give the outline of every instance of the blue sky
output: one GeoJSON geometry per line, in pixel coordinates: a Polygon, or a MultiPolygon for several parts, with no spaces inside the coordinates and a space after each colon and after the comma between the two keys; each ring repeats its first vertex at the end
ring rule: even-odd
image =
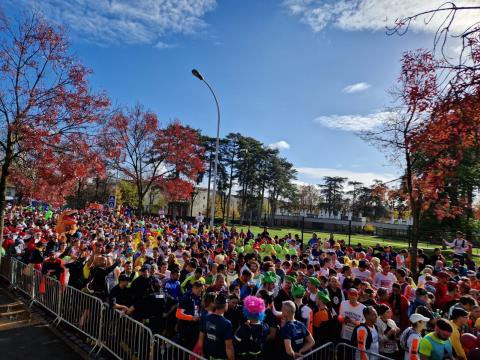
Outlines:
{"type": "MultiPolygon", "coordinates": [[[[257,138],[266,144],[274,144],[298,169],[300,182],[319,183],[323,175],[341,175],[368,183],[374,178],[385,180],[394,178],[400,171],[389,164],[384,155],[357,137],[353,131],[374,126],[392,101],[386,91],[394,85],[399,73],[401,52],[432,45],[434,23],[427,27],[419,20],[406,36],[386,36],[384,26],[399,16],[434,7],[444,1],[388,0],[343,0],[331,1],[309,0],[138,0],[134,1],[124,0],[7,0],[6,14],[17,15],[33,7],[40,9],[51,20],[65,24],[69,30],[73,50],[80,60],[94,71],[91,81],[93,88],[106,91],[115,104],[130,106],[138,102],[157,112],[163,124],[177,119],[214,136],[216,115],[213,99],[205,86],[191,75],[191,68],[198,68],[217,91],[221,104],[222,118],[221,135],[236,131],[257,138]]],[[[459,28],[470,19],[459,19],[459,28]]]]}

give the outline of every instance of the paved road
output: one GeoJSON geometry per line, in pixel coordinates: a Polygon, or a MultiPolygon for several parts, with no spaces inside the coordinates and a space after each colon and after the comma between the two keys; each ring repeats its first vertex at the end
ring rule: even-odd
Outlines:
{"type": "MultiPolygon", "coordinates": [[[[49,330],[47,324],[39,323],[6,330],[0,330],[0,359],[19,359],[23,360],[32,358],[36,360],[41,360],[45,359],[52,360],[77,360],[82,358],[49,330]]],[[[0,304],[5,304],[12,301],[4,294],[3,289],[0,289],[0,304]]]]}

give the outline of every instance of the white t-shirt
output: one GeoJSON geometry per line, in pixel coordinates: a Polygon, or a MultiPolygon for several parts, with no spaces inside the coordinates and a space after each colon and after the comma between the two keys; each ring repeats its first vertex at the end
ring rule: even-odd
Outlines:
{"type": "Polygon", "coordinates": [[[450,243],[446,242],[446,246],[447,245],[453,248],[453,250],[454,254],[458,255],[462,255],[469,249],[469,245],[466,239],[455,239],[450,243]]]}
{"type": "Polygon", "coordinates": [[[174,253],[175,256],[181,268],[182,266],[183,268],[184,263],[183,256],[183,252],[185,251],[176,250],[174,253]]]}
{"type": "MultiPolygon", "coordinates": [[[[412,352],[417,354],[416,355],[418,359],[419,357],[419,347],[422,336],[415,332],[412,332],[407,340],[406,345],[407,350],[404,353],[404,360],[410,360],[412,352]],[[415,345],[414,343],[415,340],[415,345]],[[416,346],[411,346],[414,345],[416,346]]],[[[407,331],[409,330],[404,330],[407,331]]]]}
{"type": "Polygon", "coordinates": [[[398,269],[402,268],[405,264],[406,259],[405,258],[403,255],[398,254],[395,259],[396,261],[396,268],[398,269]]]}
{"type": "MultiPolygon", "coordinates": [[[[418,285],[416,286],[421,287],[423,287],[426,282],[425,276],[427,275],[421,275],[418,279],[418,285]]],[[[435,277],[431,275],[430,276],[432,277],[432,281],[435,283],[437,283],[438,279],[435,277]]]]}
{"type": "Polygon", "coordinates": [[[361,281],[365,281],[369,279],[371,275],[371,272],[368,270],[362,271],[358,268],[354,268],[352,271],[354,277],[360,279],[361,281]]]}
{"type": "Polygon", "coordinates": [[[322,267],[320,270],[320,274],[323,276],[327,277],[328,279],[329,275],[329,269],[326,269],[322,267]]]}
{"type": "Polygon", "coordinates": [[[339,312],[339,316],[344,318],[347,317],[351,320],[348,324],[342,323],[341,337],[342,339],[350,341],[354,327],[365,321],[363,314],[363,310],[366,306],[360,303],[359,302],[356,306],[352,306],[349,300],[345,300],[341,302],[339,312]]]}
{"type": "MultiPolygon", "coordinates": [[[[372,342],[369,351],[373,353],[378,354],[379,352],[379,336],[377,331],[375,327],[371,327],[373,328],[369,328],[371,332],[372,338],[372,342]]],[[[369,355],[369,360],[379,359],[378,358],[378,357],[371,355],[369,355]]]]}
{"type": "Polygon", "coordinates": [[[310,315],[312,311],[312,310],[309,306],[305,305],[301,308],[300,316],[305,320],[305,322],[308,329],[309,325],[310,319],[310,315]]]}
{"type": "Polygon", "coordinates": [[[382,273],[376,273],[374,280],[374,286],[377,288],[381,287],[386,288],[390,291],[391,291],[393,282],[396,282],[396,278],[394,274],[390,272],[386,275],[382,273]]]}
{"type": "Polygon", "coordinates": [[[366,356],[362,356],[362,354],[360,351],[356,351],[355,354],[355,360],[376,360],[379,358],[378,357],[371,354],[372,353],[378,354],[379,352],[379,336],[376,328],[375,329],[375,326],[367,328],[371,331],[370,332],[372,337],[372,341],[369,348],[367,349],[368,353],[362,353],[366,356]]]}
{"type": "Polygon", "coordinates": [[[392,319],[388,319],[386,322],[379,318],[378,318],[376,323],[379,334],[379,351],[383,353],[392,354],[399,350],[398,349],[397,341],[394,339],[390,339],[387,335],[387,331],[390,331],[390,329],[398,329],[397,325],[392,319]]]}

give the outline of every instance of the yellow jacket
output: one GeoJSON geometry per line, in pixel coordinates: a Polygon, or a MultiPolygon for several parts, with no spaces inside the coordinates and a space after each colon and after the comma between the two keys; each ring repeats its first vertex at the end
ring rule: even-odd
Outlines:
{"type": "Polygon", "coordinates": [[[467,360],[467,358],[464,350],[462,346],[461,341],[460,332],[458,327],[453,321],[449,321],[453,329],[451,336],[450,335],[450,340],[457,359],[463,360],[467,360]]]}

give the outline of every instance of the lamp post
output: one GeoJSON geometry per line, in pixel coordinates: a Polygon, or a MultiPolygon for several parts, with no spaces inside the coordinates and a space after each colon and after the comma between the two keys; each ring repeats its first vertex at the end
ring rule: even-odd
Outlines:
{"type": "Polygon", "coordinates": [[[216,144],[215,150],[214,171],[213,181],[212,198],[212,202],[210,220],[210,228],[213,229],[214,223],[215,210],[216,200],[217,171],[218,165],[219,142],[220,122],[220,109],[218,101],[215,92],[209,84],[200,73],[197,69],[193,69],[191,74],[204,83],[208,88],[212,94],[214,98],[217,110],[217,121],[216,144]]]}

